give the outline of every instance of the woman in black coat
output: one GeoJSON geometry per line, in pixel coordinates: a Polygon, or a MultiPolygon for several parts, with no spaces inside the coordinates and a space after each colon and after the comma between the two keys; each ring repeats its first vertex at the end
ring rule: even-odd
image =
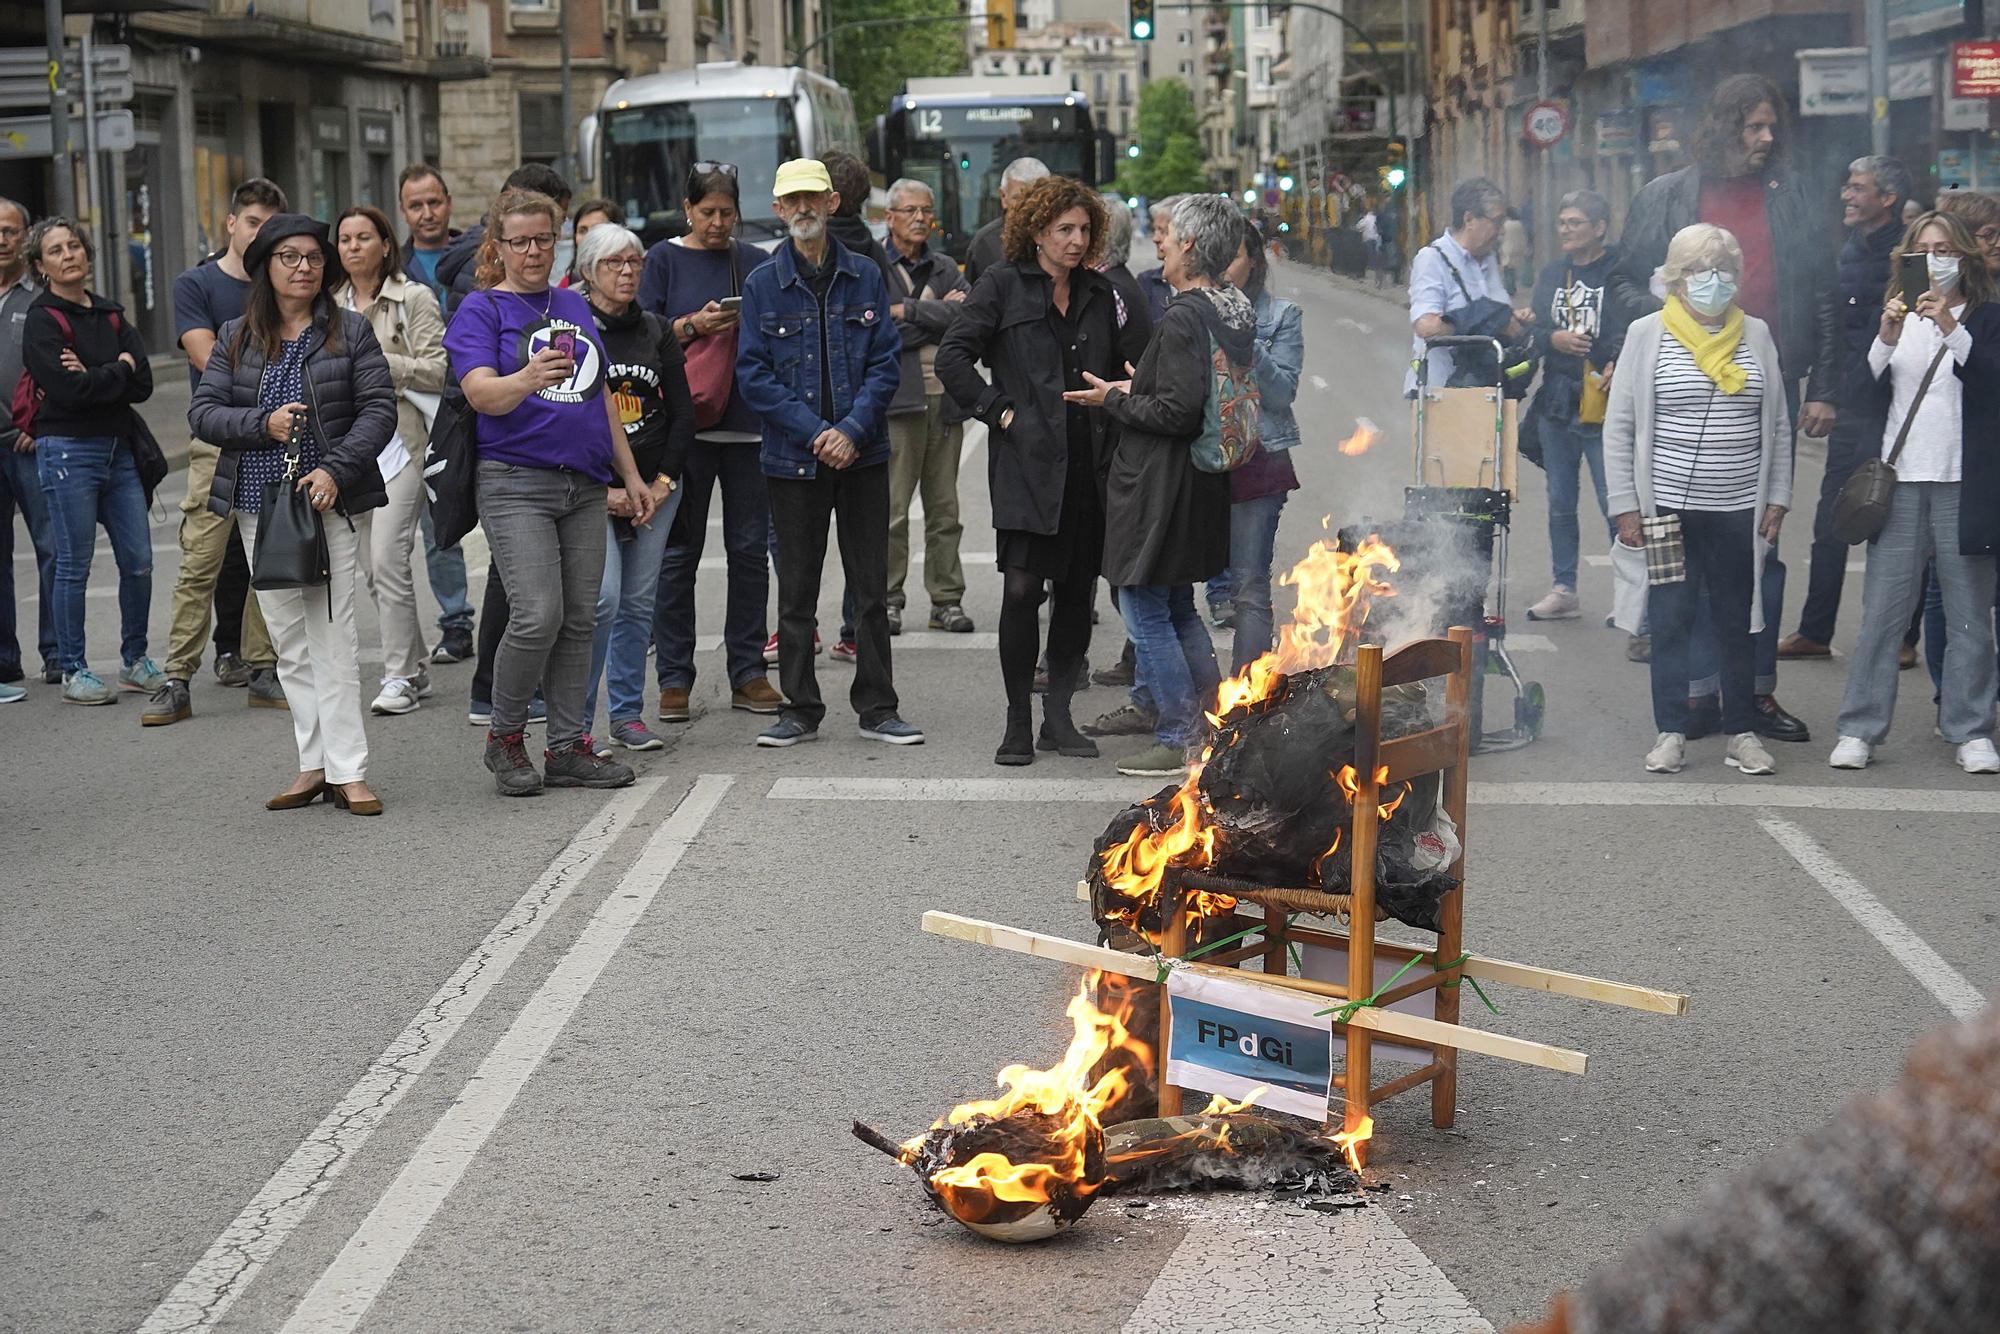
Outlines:
{"type": "Polygon", "coordinates": [[[298,749],[299,775],[289,788],[266,802],[268,810],[301,809],[323,796],[356,815],[380,814],[383,805],[364,780],[368,754],[362,715],[354,602],[360,551],[369,540],[368,512],[387,501],[379,457],[397,435],[398,399],[387,360],[365,316],[335,306],[328,294],[340,276],[326,225],[304,215],[280,214],[267,221],[243,257],[252,282],[243,317],[223,325],[188,414],[192,433],[223,450],[208,505],[226,516],[233,507],[253,553],[270,485],[275,500],[287,489],[303,492],[321,517],[331,577],[325,587],[256,590],[278,657],[277,670],[288,700],[298,749]]]}
{"type": "Polygon", "coordinates": [[[1067,177],[1047,177],[1031,186],[1008,215],[1002,241],[1007,262],[985,272],[937,352],[936,372],[947,393],[989,427],[989,486],[1004,590],[998,644],[1008,703],[1006,732],[994,760],[1001,765],[1029,765],[1037,748],[1093,758],[1098,748],[1077,730],[1071,716],[1071,698],[1089,646],[1091,609],[1104,546],[1105,520],[1100,487],[1106,426],[1101,416],[1064,402],[1065,391],[1084,389],[1088,377],[1121,374],[1116,300],[1109,280],[1089,267],[1102,252],[1107,225],[1105,208],[1095,190],[1067,177]],[[1048,639],[1049,685],[1039,740],[1033,732],[1031,704],[1039,637],[1038,612],[1045,584],[1052,590],[1048,639]],[[991,385],[979,376],[973,362],[982,360],[993,374],[991,385]]]}

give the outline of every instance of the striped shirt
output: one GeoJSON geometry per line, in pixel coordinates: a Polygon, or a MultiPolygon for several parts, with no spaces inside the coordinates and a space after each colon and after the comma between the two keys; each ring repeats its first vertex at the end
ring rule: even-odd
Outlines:
{"type": "Polygon", "coordinates": [[[1692,355],[1675,337],[1664,336],[1655,376],[1655,413],[1652,458],[1653,495],[1656,508],[1722,512],[1750,509],[1756,505],[1762,449],[1764,378],[1746,342],[1739,341],[1733,360],[1748,373],[1745,388],[1735,395],[1722,394],[1694,362],[1692,355]]]}

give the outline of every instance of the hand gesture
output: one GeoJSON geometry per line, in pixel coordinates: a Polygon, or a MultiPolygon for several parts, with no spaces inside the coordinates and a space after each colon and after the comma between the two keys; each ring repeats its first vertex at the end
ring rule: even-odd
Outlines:
{"type": "Polygon", "coordinates": [[[839,429],[830,427],[818,434],[812,443],[812,450],[819,461],[837,470],[843,470],[852,465],[858,457],[858,452],[853,442],[839,429]]]}
{"type": "Polygon", "coordinates": [[[1958,326],[1951,312],[1949,300],[1942,294],[1933,289],[1925,292],[1919,299],[1916,309],[1918,315],[1934,322],[1944,336],[1950,336],[1958,326]]]}
{"type": "Polygon", "coordinates": [[[636,478],[628,483],[623,491],[629,511],[629,516],[634,523],[642,526],[646,525],[653,515],[656,508],[650,488],[636,478]]]}
{"type": "Polygon", "coordinates": [[[1883,316],[1878,332],[1878,339],[1887,346],[1892,347],[1897,345],[1908,308],[1900,298],[1892,297],[1885,305],[1883,316]]]}
{"type": "Polygon", "coordinates": [[[607,512],[611,517],[622,518],[630,518],[633,513],[627,491],[621,487],[607,488],[607,512]]]}
{"type": "Polygon", "coordinates": [[[281,444],[288,443],[292,438],[295,422],[301,424],[307,413],[307,406],[301,402],[293,402],[282,406],[266,417],[265,434],[273,441],[281,444]]]}
{"type": "Polygon", "coordinates": [[[59,358],[62,368],[70,372],[81,373],[86,369],[84,365],[74,348],[66,346],[60,352],[59,358]]]}
{"type": "Polygon", "coordinates": [[[1557,330],[1550,335],[1550,342],[1555,351],[1569,356],[1584,357],[1589,354],[1594,340],[1589,336],[1568,330],[1557,330]]]}
{"type": "Polygon", "coordinates": [[[708,336],[728,331],[736,327],[740,318],[738,310],[725,310],[718,301],[710,301],[699,311],[687,317],[699,335],[708,336]]]}
{"type": "Polygon", "coordinates": [[[562,384],[574,373],[575,364],[572,358],[553,347],[545,347],[533,354],[521,372],[532,391],[537,392],[562,384]]]}
{"type": "Polygon", "coordinates": [[[1127,380],[1113,382],[1104,380],[1085,370],[1082,374],[1091,387],[1084,390],[1067,391],[1062,395],[1065,402],[1091,407],[1102,407],[1105,403],[1109,392],[1114,389],[1129,393],[1131,381],[1127,380]]]}
{"type": "Polygon", "coordinates": [[[315,511],[324,512],[337,502],[340,488],[326,468],[316,468],[298,480],[295,489],[307,491],[309,501],[315,511]]]}

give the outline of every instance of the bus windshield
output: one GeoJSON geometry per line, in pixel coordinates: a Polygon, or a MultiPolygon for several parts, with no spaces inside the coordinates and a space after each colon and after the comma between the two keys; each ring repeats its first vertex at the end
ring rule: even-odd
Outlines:
{"type": "Polygon", "coordinates": [[[960,259],[971,236],[999,214],[998,193],[1002,171],[1014,160],[1028,155],[1040,159],[1054,173],[1088,181],[1093,178],[1088,113],[1071,106],[990,105],[934,107],[920,105],[902,112],[905,149],[900,173],[929,184],[935,192],[943,245],[960,259]]]}
{"type": "Polygon", "coordinates": [[[728,162],[737,167],[746,242],[780,237],[785,233],[770,208],[777,165],[801,155],[792,105],[782,97],[678,102],[610,111],[603,117],[607,194],[620,202],[636,226],[652,215],[681,209],[686,178],[695,161],[728,162]]]}

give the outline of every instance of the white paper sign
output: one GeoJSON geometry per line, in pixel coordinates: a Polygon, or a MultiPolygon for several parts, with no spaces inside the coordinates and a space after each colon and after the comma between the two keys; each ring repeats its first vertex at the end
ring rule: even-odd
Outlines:
{"type": "Polygon", "coordinates": [[[1330,998],[1278,991],[1270,987],[1176,969],[1169,975],[1170,1023],[1167,1039],[1166,1082],[1242,1100],[1255,1093],[1256,1105],[1317,1120],[1327,1117],[1331,1087],[1332,1035],[1331,1016],[1316,1013],[1339,1003],[1330,998]]]}
{"type": "MultiPolygon", "coordinates": [[[[1343,948],[1303,945],[1301,949],[1301,974],[1315,980],[1345,984],[1348,979],[1348,951],[1343,948]]],[[[1417,1065],[1427,1064],[1435,1057],[1432,1048],[1410,1044],[1371,1033],[1371,1051],[1382,1059],[1417,1065]]],[[[1382,1008],[1423,1018],[1435,1018],[1433,994],[1420,991],[1382,1008]]],[[[1378,956],[1375,962],[1374,987],[1380,989],[1403,965],[1404,959],[1378,956]]],[[[1398,981],[1398,986],[1416,978],[1429,967],[1427,963],[1418,963],[1398,981]]]]}

